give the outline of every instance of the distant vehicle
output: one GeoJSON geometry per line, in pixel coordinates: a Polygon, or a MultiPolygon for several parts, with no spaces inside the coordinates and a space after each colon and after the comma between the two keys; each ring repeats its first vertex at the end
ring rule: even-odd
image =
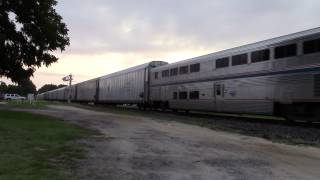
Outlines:
{"type": "Polygon", "coordinates": [[[4,95],[3,99],[6,100],[25,100],[26,98],[27,97],[21,96],[18,94],[4,94],[4,95]]]}

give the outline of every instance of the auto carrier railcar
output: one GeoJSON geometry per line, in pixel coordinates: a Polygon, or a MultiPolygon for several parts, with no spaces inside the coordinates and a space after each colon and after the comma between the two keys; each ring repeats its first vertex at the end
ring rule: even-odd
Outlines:
{"type": "MultiPolygon", "coordinates": [[[[152,68],[163,65],[167,64],[166,62],[158,61],[154,61],[137,66],[121,71],[117,72],[104,76],[79,83],[71,86],[71,101],[84,102],[106,103],[121,104],[137,104],[140,106],[146,105],[150,98],[149,93],[149,86],[150,80],[149,73],[152,68]]],[[[52,100],[56,100],[58,101],[62,100],[67,101],[69,93],[69,87],[62,88],[40,94],[38,95],[38,99],[52,100]]]]}
{"type": "MultiPolygon", "coordinates": [[[[153,107],[159,107],[180,110],[194,110],[224,112],[239,113],[246,113],[288,116],[293,114],[314,116],[320,118],[320,28],[316,28],[309,30],[300,32],[251,44],[190,59],[171,64],[162,63],[158,66],[144,71],[144,78],[138,78],[135,83],[119,79],[113,79],[113,83],[105,78],[113,77],[113,74],[99,78],[99,83],[96,83],[96,89],[89,90],[97,93],[96,101],[101,102],[132,103],[141,104],[139,97],[143,97],[143,103],[153,107]],[[131,85],[136,83],[144,89],[133,93],[135,87],[131,85]],[[115,87],[116,91],[111,90],[115,87]],[[137,92],[143,92],[141,95],[137,92]],[[125,96],[125,100],[121,99],[125,96]]],[[[141,69],[145,69],[146,65],[142,65],[141,69]]],[[[78,92],[80,87],[76,85],[78,92]]]]}

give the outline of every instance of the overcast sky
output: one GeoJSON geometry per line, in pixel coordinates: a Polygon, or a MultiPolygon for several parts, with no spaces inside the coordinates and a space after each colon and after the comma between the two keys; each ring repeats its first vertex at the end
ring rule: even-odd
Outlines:
{"type": "Polygon", "coordinates": [[[61,77],[69,73],[74,73],[76,83],[153,60],[161,60],[173,62],[250,43],[320,26],[320,0],[314,0],[58,0],[57,11],[61,14],[69,29],[71,44],[62,54],[57,54],[60,58],[59,62],[47,68],[40,68],[35,74],[33,80],[38,88],[44,84],[51,83],[57,84],[62,83],[61,77]]]}

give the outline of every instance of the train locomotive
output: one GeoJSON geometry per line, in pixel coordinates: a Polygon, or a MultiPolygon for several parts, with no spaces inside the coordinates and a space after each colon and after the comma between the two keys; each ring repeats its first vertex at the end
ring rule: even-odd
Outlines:
{"type": "Polygon", "coordinates": [[[162,61],[154,61],[121,71],[87,81],[67,87],[43,93],[38,95],[38,99],[66,101],[70,90],[72,101],[117,104],[135,104],[141,107],[146,107],[189,111],[189,110],[234,113],[242,113],[283,116],[290,120],[294,117],[304,117],[311,121],[320,121],[320,27],[283,36],[222,51],[169,64],[162,61]]]}

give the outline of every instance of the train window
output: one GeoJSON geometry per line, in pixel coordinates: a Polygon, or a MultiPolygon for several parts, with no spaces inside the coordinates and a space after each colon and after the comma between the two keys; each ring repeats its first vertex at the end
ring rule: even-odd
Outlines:
{"type": "Polygon", "coordinates": [[[187,99],[187,92],[179,92],[179,99],[187,99]]]}
{"type": "Polygon", "coordinates": [[[280,46],[275,48],[275,53],[274,58],[276,59],[295,56],[297,55],[297,44],[288,44],[290,45],[280,46]]]}
{"type": "Polygon", "coordinates": [[[179,68],[179,74],[187,74],[188,72],[188,66],[183,66],[179,68]]]}
{"type": "Polygon", "coordinates": [[[216,59],[216,68],[222,68],[230,66],[229,65],[229,58],[227,57],[225,58],[216,59]]]}
{"type": "Polygon", "coordinates": [[[264,49],[266,50],[261,50],[252,52],[251,55],[251,62],[254,62],[252,63],[257,62],[266,61],[270,59],[270,50],[268,49],[264,49]]]}
{"type": "Polygon", "coordinates": [[[189,99],[199,99],[199,91],[191,91],[189,94],[189,99]]]}
{"type": "Polygon", "coordinates": [[[176,76],[178,73],[178,68],[172,68],[174,69],[170,69],[170,76],[176,76]]]}
{"type": "Polygon", "coordinates": [[[157,79],[158,79],[158,72],[155,72],[154,74],[154,78],[157,79]]]}
{"type": "Polygon", "coordinates": [[[232,66],[240,65],[245,64],[247,64],[248,55],[246,54],[241,54],[233,56],[232,57],[232,66]]]}
{"type": "Polygon", "coordinates": [[[305,54],[309,54],[313,53],[320,52],[320,39],[314,39],[316,40],[305,41],[303,44],[303,53],[305,54]]]}
{"type": "Polygon", "coordinates": [[[169,75],[169,70],[163,70],[162,73],[162,77],[168,77],[169,75]]]}
{"type": "Polygon", "coordinates": [[[173,99],[175,99],[176,101],[177,97],[177,92],[173,92],[173,99]]]}
{"type": "Polygon", "coordinates": [[[195,63],[197,64],[191,64],[190,67],[190,73],[195,72],[199,72],[200,70],[200,63],[195,63]]]}

